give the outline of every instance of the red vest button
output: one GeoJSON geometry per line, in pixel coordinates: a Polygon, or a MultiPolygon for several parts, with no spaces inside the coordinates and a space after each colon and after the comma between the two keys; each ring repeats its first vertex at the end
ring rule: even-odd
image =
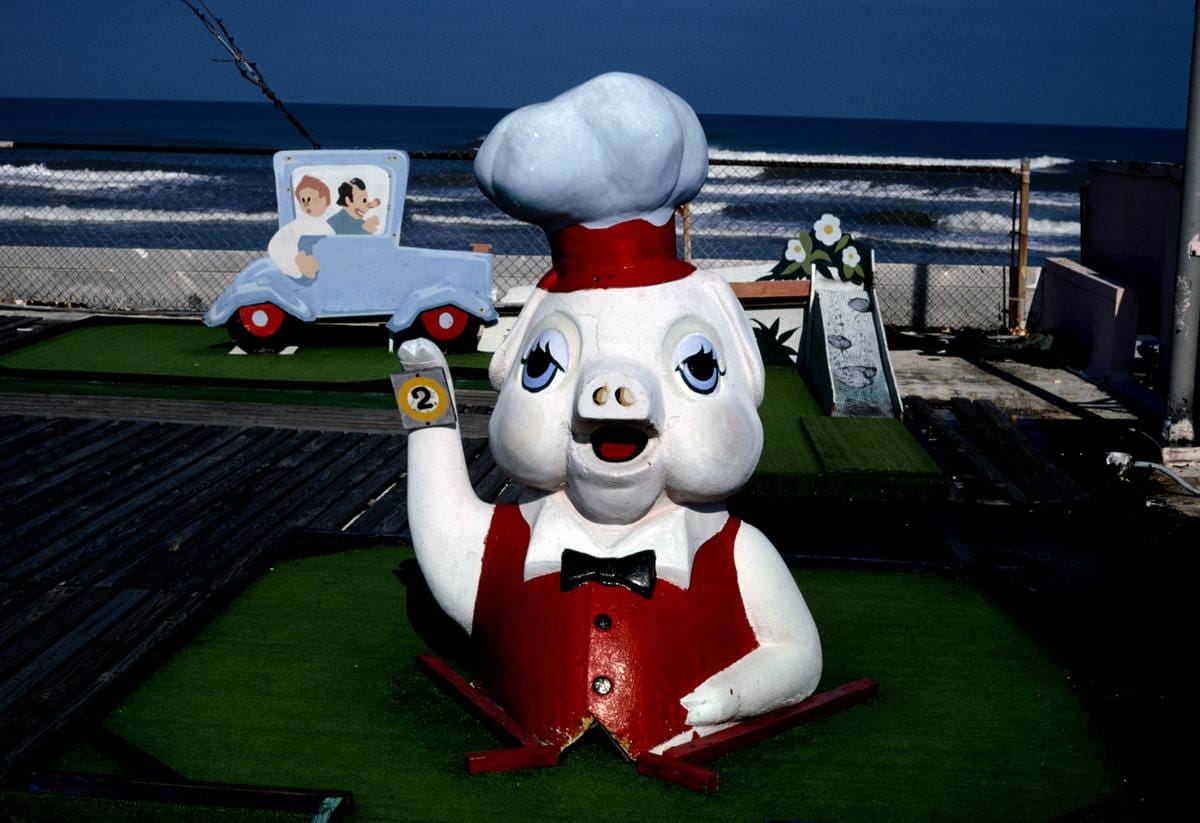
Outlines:
{"type": "Polygon", "coordinates": [[[591,686],[593,691],[599,695],[606,695],[610,693],[613,685],[611,680],[605,676],[599,676],[593,679],[591,686]]]}
{"type": "Polygon", "coordinates": [[[608,631],[612,625],[612,619],[608,614],[600,613],[594,618],[594,624],[596,628],[602,631],[608,631]]]}

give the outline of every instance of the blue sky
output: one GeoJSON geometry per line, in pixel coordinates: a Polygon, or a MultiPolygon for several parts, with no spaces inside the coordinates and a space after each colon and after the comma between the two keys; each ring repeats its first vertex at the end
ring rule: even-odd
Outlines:
{"type": "MultiPolygon", "coordinates": [[[[1194,4],[1188,0],[832,0],[820,3],[755,0],[613,0],[609,2],[462,0],[291,0],[209,0],[284,101],[514,108],[552,95],[605,70],[643,73],[678,92],[700,112],[1165,127],[1184,126],[1194,4]]],[[[0,5],[0,96],[183,99],[250,101],[262,99],[221,57],[218,45],[177,0],[5,0],[0,5]]]]}

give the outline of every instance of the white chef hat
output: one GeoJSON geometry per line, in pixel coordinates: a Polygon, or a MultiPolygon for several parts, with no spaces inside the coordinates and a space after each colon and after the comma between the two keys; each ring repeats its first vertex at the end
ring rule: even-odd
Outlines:
{"type": "Polygon", "coordinates": [[[542,226],[550,236],[564,227],[578,224],[590,228],[606,228],[628,220],[643,219],[658,227],[669,221],[676,206],[694,198],[707,177],[707,141],[693,109],[677,95],[649,79],[634,74],[615,72],[598,76],[544,103],[529,105],[507,115],[492,130],[476,155],[475,172],[481,191],[501,209],[516,218],[542,226]]]}

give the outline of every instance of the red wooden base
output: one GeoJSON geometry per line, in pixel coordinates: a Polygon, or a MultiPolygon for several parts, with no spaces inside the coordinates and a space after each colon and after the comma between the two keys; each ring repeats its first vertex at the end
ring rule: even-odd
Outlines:
{"type": "Polygon", "coordinates": [[[647,752],[637,758],[635,766],[640,774],[659,779],[690,789],[706,793],[716,792],[719,788],[719,776],[715,771],[691,764],[679,758],[666,755],[657,755],[647,752]]]}
{"type": "Polygon", "coordinates": [[[498,736],[517,744],[513,747],[466,753],[467,771],[472,774],[557,765],[560,750],[544,743],[518,723],[501,707],[437,657],[427,653],[417,655],[418,664],[432,680],[498,736]]]}
{"type": "Polygon", "coordinates": [[[744,720],[731,727],[671,748],[663,755],[694,763],[707,762],[728,753],[762,741],[798,725],[814,721],[862,703],[878,694],[878,682],[864,678],[812,696],[800,702],[757,717],[744,720]]]}
{"type": "MultiPolygon", "coordinates": [[[[673,747],[660,755],[646,753],[636,759],[636,768],[640,774],[657,778],[694,790],[708,793],[717,791],[720,782],[716,772],[697,765],[769,738],[798,725],[814,721],[862,703],[878,694],[878,682],[864,678],[812,696],[799,703],[758,717],[747,719],[721,731],[673,747]]],[[[468,753],[465,757],[469,773],[474,774],[556,765],[560,752],[555,746],[546,744],[520,725],[497,704],[442,661],[430,654],[424,653],[417,656],[418,664],[430,678],[501,738],[515,743],[512,747],[468,753]]]]}

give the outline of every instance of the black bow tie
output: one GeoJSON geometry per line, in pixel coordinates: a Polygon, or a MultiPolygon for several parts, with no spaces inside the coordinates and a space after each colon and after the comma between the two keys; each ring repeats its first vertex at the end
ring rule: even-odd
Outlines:
{"type": "Polygon", "coordinates": [[[566,592],[591,580],[607,586],[623,586],[648,599],[652,596],[656,582],[655,551],[646,550],[619,558],[601,558],[570,549],[564,549],[561,557],[560,590],[566,592]]]}

